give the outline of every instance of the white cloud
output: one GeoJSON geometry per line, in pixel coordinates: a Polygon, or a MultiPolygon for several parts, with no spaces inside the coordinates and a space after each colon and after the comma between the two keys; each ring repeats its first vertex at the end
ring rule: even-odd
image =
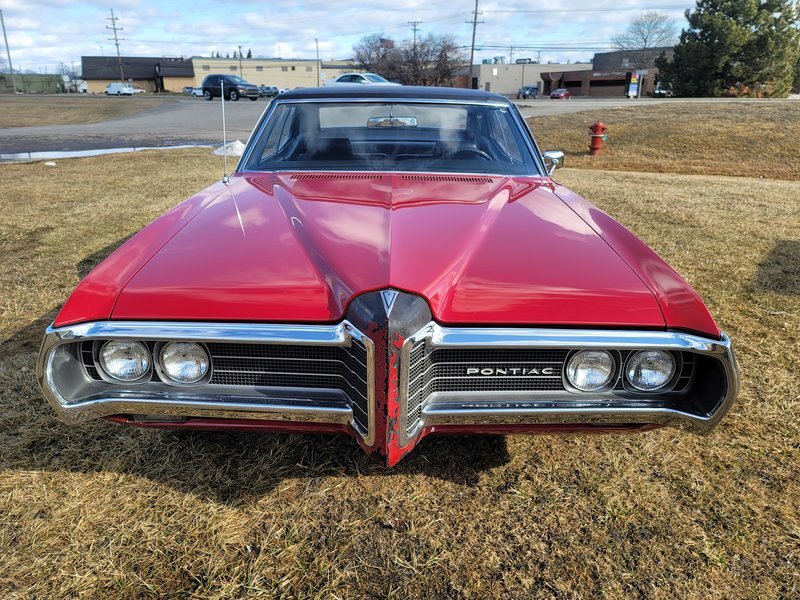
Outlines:
{"type": "MultiPolygon", "coordinates": [[[[451,2],[420,0],[374,0],[367,5],[361,0],[304,0],[278,5],[244,0],[112,0],[89,0],[77,4],[69,0],[0,0],[6,22],[13,62],[27,68],[53,68],[61,61],[78,63],[81,55],[113,54],[115,50],[106,27],[109,3],[113,5],[122,29],[122,54],[185,56],[233,51],[239,45],[259,56],[273,56],[311,58],[315,55],[314,38],[318,38],[322,59],[351,57],[352,46],[362,35],[380,32],[399,41],[411,38],[410,20],[421,20],[420,33],[452,34],[460,45],[469,46],[472,27],[467,23],[474,5],[470,0],[451,2]]],[[[499,0],[481,3],[478,30],[476,60],[502,55],[507,57],[509,45],[547,45],[540,56],[544,60],[591,58],[594,46],[604,45],[612,34],[622,30],[638,10],[673,8],[665,11],[683,26],[682,10],[692,6],[692,0],[576,0],[571,3],[554,4],[540,0],[499,0]],[[558,9],[571,12],[531,12],[558,9]],[[573,12],[599,9],[605,12],[573,12]]],[[[536,56],[536,50],[517,49],[514,56],[536,56]]]]}

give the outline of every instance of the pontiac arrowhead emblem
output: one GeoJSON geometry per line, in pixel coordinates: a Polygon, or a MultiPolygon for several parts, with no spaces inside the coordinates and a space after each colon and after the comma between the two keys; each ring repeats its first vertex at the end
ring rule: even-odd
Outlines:
{"type": "Polygon", "coordinates": [[[381,291],[381,297],[382,301],[387,317],[390,315],[398,294],[398,292],[394,291],[381,291]]]}

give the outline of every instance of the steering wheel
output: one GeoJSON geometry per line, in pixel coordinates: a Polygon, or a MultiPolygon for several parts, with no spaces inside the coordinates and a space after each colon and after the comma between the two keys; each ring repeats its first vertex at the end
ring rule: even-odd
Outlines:
{"type": "Polygon", "coordinates": [[[456,152],[451,155],[451,158],[456,159],[467,159],[467,160],[475,158],[482,160],[489,161],[493,160],[491,156],[485,152],[479,149],[464,149],[456,152]]]}

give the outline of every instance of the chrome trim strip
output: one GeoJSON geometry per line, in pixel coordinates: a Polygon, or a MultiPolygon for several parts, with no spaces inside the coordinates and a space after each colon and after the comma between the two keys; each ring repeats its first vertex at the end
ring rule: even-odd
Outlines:
{"type": "Polygon", "coordinates": [[[316,325],[127,321],[97,321],[56,328],[48,327],[37,361],[37,376],[43,393],[64,422],[75,423],[129,411],[140,413],[254,419],[291,420],[350,424],[370,447],[375,442],[374,343],[347,321],[334,325],[316,325]],[[63,397],[55,380],[53,360],[57,347],[88,339],[125,339],[249,343],[263,344],[349,346],[354,338],[365,345],[367,366],[367,431],[362,431],[354,420],[350,406],[337,406],[328,399],[317,406],[306,403],[281,400],[275,403],[247,401],[238,403],[234,396],[229,400],[208,401],[202,397],[203,386],[188,388],[165,385],[154,394],[151,389],[140,398],[129,390],[83,401],[70,402],[63,397]]]}
{"type": "Polygon", "coordinates": [[[706,433],[715,427],[729,410],[738,393],[739,379],[738,368],[729,338],[724,334],[720,340],[674,331],[455,327],[444,327],[432,322],[406,339],[401,350],[399,393],[400,446],[405,446],[426,426],[446,424],[588,423],[650,423],[681,426],[696,433],[706,433]],[[653,393],[624,393],[626,397],[613,397],[573,392],[544,392],[535,394],[523,392],[471,392],[433,393],[422,406],[420,419],[413,431],[408,431],[410,353],[414,343],[423,339],[429,348],[547,348],[570,349],[599,348],[615,350],[662,349],[691,352],[712,356],[721,361],[725,374],[727,389],[717,406],[707,415],[694,414],[659,405],[653,393]],[[649,401],[652,406],[642,406],[649,401]]]}

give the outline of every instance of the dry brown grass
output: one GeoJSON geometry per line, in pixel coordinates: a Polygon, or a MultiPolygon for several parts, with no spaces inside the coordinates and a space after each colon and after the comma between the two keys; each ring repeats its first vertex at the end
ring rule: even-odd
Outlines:
{"type": "Polygon", "coordinates": [[[84,270],[149,219],[218,176],[220,161],[199,149],[59,161],[53,169],[40,164],[0,166],[4,210],[0,214],[0,337],[14,340],[0,346],[0,597],[130,598],[165,596],[223,598],[251,596],[524,598],[539,597],[797,597],[800,592],[800,386],[796,378],[800,368],[800,183],[726,178],[564,169],[558,178],[620,218],[690,279],[735,341],[744,377],[740,400],[721,427],[706,439],[669,429],[630,437],[524,436],[430,439],[392,471],[373,465],[347,438],[283,435],[185,434],[127,429],[98,421],[73,428],[58,423],[36,387],[32,369],[42,329],[84,270]]]}
{"type": "Polygon", "coordinates": [[[128,97],[112,97],[72,94],[70,95],[50,95],[42,96],[28,95],[20,96],[0,95],[0,128],[34,126],[94,123],[143,111],[175,100],[175,98],[145,96],[139,95],[128,97]]]}
{"type": "Polygon", "coordinates": [[[652,106],[601,110],[527,119],[542,149],[563,149],[567,154],[567,165],[578,168],[727,175],[800,180],[800,102],[666,103],[652,106]],[[595,157],[588,156],[588,127],[599,119],[609,127],[608,137],[602,155],[595,157]]]}

